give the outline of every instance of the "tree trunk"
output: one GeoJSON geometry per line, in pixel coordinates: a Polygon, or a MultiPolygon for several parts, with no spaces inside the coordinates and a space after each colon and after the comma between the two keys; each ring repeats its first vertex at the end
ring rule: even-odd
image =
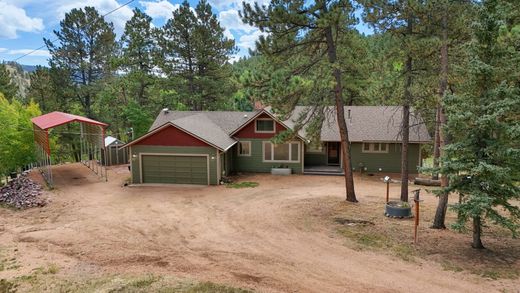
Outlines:
{"type": "MultiPolygon", "coordinates": [[[[408,161],[409,132],[410,106],[412,98],[411,95],[412,78],[413,60],[410,52],[408,52],[405,64],[406,76],[404,92],[404,97],[401,128],[402,141],[401,156],[401,193],[400,197],[401,201],[408,202],[408,182],[409,178],[408,161]]],[[[407,22],[407,34],[410,38],[413,33],[413,20],[411,16],[409,16],[407,22]]]]}
{"type": "MultiPolygon", "coordinates": [[[[408,156],[409,134],[409,127],[410,107],[409,103],[405,101],[405,105],[403,106],[402,137],[402,142],[401,165],[401,194],[400,198],[402,201],[408,202],[408,182],[409,178],[408,161],[408,156]]],[[[410,64],[411,62],[411,58],[409,58],[410,64]]]]}
{"type": "Polygon", "coordinates": [[[479,217],[474,217],[473,220],[473,237],[472,248],[479,249],[484,249],[484,247],[481,240],[481,218],[479,217]]]}
{"type": "MultiPolygon", "coordinates": [[[[443,149],[448,142],[447,134],[445,132],[443,128],[446,124],[447,119],[442,106],[442,102],[448,85],[448,75],[449,71],[448,54],[448,29],[447,25],[448,19],[448,8],[443,9],[442,24],[442,35],[441,58],[441,71],[439,92],[440,98],[440,103],[438,111],[439,119],[439,156],[442,157],[443,149]]],[[[437,229],[445,229],[445,218],[448,204],[449,196],[447,192],[442,191],[439,195],[439,200],[433,223],[432,228],[437,229]]],[[[449,184],[447,176],[441,173],[441,189],[447,188],[449,184]]]]}
{"type": "MultiPolygon", "coordinates": [[[[335,79],[334,94],[337,119],[340,131],[343,169],[345,174],[346,196],[346,200],[350,202],[357,202],[354,186],[353,174],[351,166],[350,145],[347,126],[345,118],[344,103],[342,93],[341,72],[336,65],[337,54],[336,53],[336,49],[332,33],[332,29],[329,25],[325,30],[328,49],[328,59],[333,69],[333,75],[335,79]]],[[[326,10],[326,6],[324,5],[324,10],[326,10]]]]}
{"type": "MultiPolygon", "coordinates": [[[[433,155],[433,168],[436,169],[439,167],[440,149],[440,112],[441,106],[439,100],[439,102],[436,109],[435,130],[434,144],[433,155]]],[[[437,171],[433,171],[431,180],[437,180],[439,179],[439,175],[437,171]]],[[[441,99],[442,101],[442,97],[443,93],[441,93],[441,99]]]]}

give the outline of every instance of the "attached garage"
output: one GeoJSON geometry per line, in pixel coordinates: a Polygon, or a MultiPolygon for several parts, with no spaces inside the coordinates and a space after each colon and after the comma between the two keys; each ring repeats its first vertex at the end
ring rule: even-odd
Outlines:
{"type": "Polygon", "coordinates": [[[160,183],[183,184],[191,184],[208,185],[210,184],[209,161],[209,156],[201,154],[192,155],[190,154],[146,154],[140,153],[141,169],[141,183],[160,183]]]}

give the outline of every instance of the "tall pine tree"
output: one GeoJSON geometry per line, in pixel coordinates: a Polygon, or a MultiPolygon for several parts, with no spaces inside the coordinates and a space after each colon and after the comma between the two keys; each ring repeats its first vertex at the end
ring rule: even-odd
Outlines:
{"type": "Polygon", "coordinates": [[[45,43],[51,54],[50,65],[66,72],[70,82],[76,86],[74,94],[77,101],[81,104],[84,114],[90,117],[94,116],[92,107],[96,93],[99,88],[95,83],[112,74],[113,70],[111,62],[112,57],[116,52],[117,47],[115,41],[115,35],[112,23],[107,23],[94,7],[86,7],[83,9],[72,9],[60,23],[60,30],[54,32],[59,42],[58,45],[48,39],[44,39],[45,43]]]}
{"type": "Polygon", "coordinates": [[[154,65],[153,55],[156,53],[156,44],[153,33],[152,26],[152,18],[136,8],[133,12],[133,16],[125,25],[125,31],[121,38],[122,53],[120,63],[122,68],[125,72],[125,79],[127,79],[130,89],[128,94],[136,97],[136,101],[139,106],[145,106],[148,102],[148,90],[154,83],[153,71],[154,65]]]}
{"type": "Polygon", "coordinates": [[[173,12],[172,18],[158,31],[158,44],[160,48],[157,61],[158,65],[169,77],[182,103],[187,105],[193,110],[207,110],[219,108],[219,99],[233,95],[226,79],[231,76],[231,69],[228,64],[229,58],[235,51],[234,41],[225,37],[224,32],[216,16],[212,12],[211,7],[206,0],[201,0],[193,10],[187,1],[183,2],[179,8],[173,12]]]}
{"type": "Polygon", "coordinates": [[[250,82],[261,89],[256,93],[265,96],[282,113],[291,113],[296,105],[312,105],[299,117],[296,129],[308,125],[307,130],[311,136],[316,136],[326,115],[334,114],[338,124],[341,139],[342,163],[345,175],[346,200],[357,203],[354,187],[350,153],[350,146],[344,108],[345,103],[344,88],[344,73],[342,73],[340,56],[346,56],[339,50],[348,50],[348,48],[338,48],[342,37],[351,35],[355,21],[352,3],[347,0],[323,0],[310,3],[302,1],[272,0],[269,6],[252,5],[245,3],[241,14],[244,21],[258,28],[267,35],[261,38],[257,49],[266,59],[263,72],[259,72],[260,77],[252,77],[250,82]],[[328,113],[329,106],[333,106],[335,113],[328,113]]]}

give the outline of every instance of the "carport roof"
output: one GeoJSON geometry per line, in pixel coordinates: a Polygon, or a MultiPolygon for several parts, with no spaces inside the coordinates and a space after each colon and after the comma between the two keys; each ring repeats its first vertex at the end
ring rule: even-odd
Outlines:
{"type": "Polygon", "coordinates": [[[67,123],[74,122],[81,122],[90,124],[97,125],[105,127],[109,125],[89,118],[88,118],[72,114],[55,111],[55,112],[48,113],[31,119],[32,122],[41,129],[44,130],[62,125],[67,123]]]}

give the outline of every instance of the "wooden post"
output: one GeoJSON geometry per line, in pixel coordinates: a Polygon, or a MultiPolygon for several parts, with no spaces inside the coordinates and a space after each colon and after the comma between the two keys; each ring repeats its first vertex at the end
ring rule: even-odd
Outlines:
{"type": "Polygon", "coordinates": [[[420,215],[420,198],[419,200],[420,189],[418,189],[411,192],[414,192],[415,213],[415,217],[414,234],[414,244],[417,244],[418,236],[418,230],[420,215]]]}
{"type": "Polygon", "coordinates": [[[390,202],[389,201],[389,187],[390,181],[387,181],[386,190],[386,203],[390,202]]]}
{"type": "Polygon", "coordinates": [[[383,180],[386,184],[386,203],[390,202],[389,201],[389,186],[391,179],[389,176],[385,176],[383,179],[383,180]]]}

